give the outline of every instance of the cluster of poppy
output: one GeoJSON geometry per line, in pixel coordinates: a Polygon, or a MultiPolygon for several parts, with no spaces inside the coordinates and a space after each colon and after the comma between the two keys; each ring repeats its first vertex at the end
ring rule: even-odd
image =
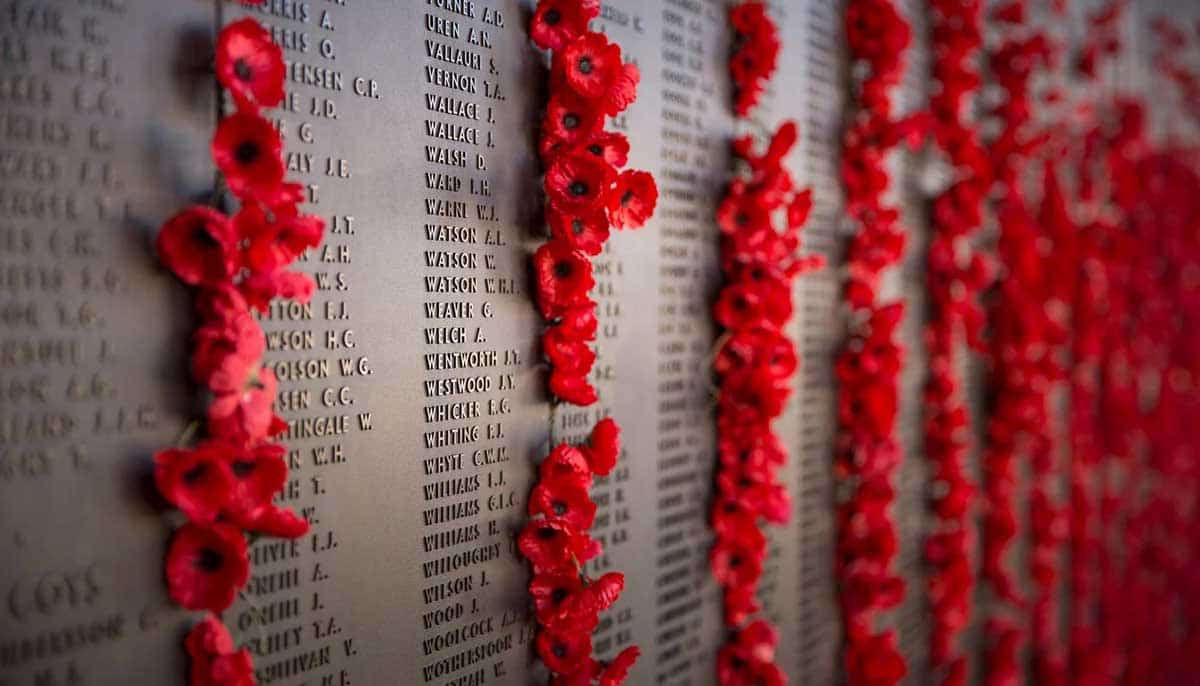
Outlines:
{"type": "Polygon", "coordinates": [[[990,160],[982,145],[970,110],[982,81],[975,63],[982,49],[983,3],[958,0],[937,0],[931,4],[931,78],[938,85],[930,99],[931,138],[954,171],[949,186],[934,199],[931,220],[932,233],[926,259],[926,284],[929,302],[925,336],[929,375],[924,391],[923,448],[930,464],[933,487],[931,502],[935,524],[925,543],[925,557],[929,570],[926,584],[931,613],[929,656],[931,669],[943,685],[960,686],[967,682],[967,664],[957,640],[967,626],[972,610],[974,590],[972,505],[975,491],[964,465],[968,448],[969,418],[958,371],[956,345],[962,334],[972,348],[983,349],[984,312],[978,297],[991,278],[983,254],[973,251],[972,241],[982,226],[984,201],[990,189],[990,160]]]}
{"type": "MultiPolygon", "coordinates": [[[[724,589],[725,625],[737,629],[760,609],[755,599],[768,546],[758,520],[784,524],[790,516],[790,500],[776,473],[788,456],[770,424],[784,409],[798,361],[794,346],[782,329],[793,313],[792,282],[798,275],[821,264],[816,257],[798,257],[801,230],[811,209],[811,193],[798,190],[782,162],[798,138],[795,123],[786,121],[779,129],[761,154],[755,154],[752,137],[737,138],[733,146],[742,171],[731,183],[718,209],[718,223],[722,234],[721,267],[726,279],[714,307],[714,319],[726,330],[713,365],[720,381],[717,412],[719,464],[716,477],[717,496],[711,518],[716,537],[710,560],[718,584],[724,589]]],[[[772,661],[734,660],[747,639],[742,628],[722,650],[721,665],[738,664],[740,669],[722,669],[721,684],[783,683],[783,673],[772,661]]]]}
{"type": "Polygon", "coordinates": [[[846,5],[845,28],[850,57],[856,63],[855,108],[843,141],[842,174],[848,213],[860,229],[849,245],[845,296],[851,311],[851,334],[836,360],[839,433],[835,447],[835,473],[844,494],[837,506],[838,535],[835,567],[846,637],[843,659],[847,683],[856,686],[880,686],[899,683],[907,672],[906,662],[898,648],[895,629],[880,631],[874,625],[879,613],[902,602],[905,582],[891,568],[897,552],[897,532],[890,508],[895,498],[892,479],[902,454],[893,432],[898,408],[898,379],[904,354],[895,336],[905,310],[903,302],[882,304],[876,300],[880,274],[900,260],[906,243],[898,209],[884,201],[891,181],[886,165],[889,152],[905,139],[912,141],[923,135],[920,117],[896,120],[890,97],[905,71],[904,54],[911,41],[911,29],[894,0],[852,0],[846,5]]]}
{"type": "Polygon", "coordinates": [[[624,588],[624,575],[616,572],[606,573],[597,579],[589,579],[583,570],[583,564],[602,553],[601,545],[587,534],[595,520],[597,505],[588,495],[594,476],[607,476],[616,465],[620,451],[619,428],[614,420],[609,418],[599,421],[591,432],[587,446],[573,446],[565,443],[558,445],[540,465],[538,478],[529,500],[528,513],[532,518],[517,538],[518,549],[531,565],[533,573],[529,586],[539,627],[535,644],[539,656],[553,675],[554,686],[617,686],[624,683],[639,654],[637,646],[629,646],[606,664],[593,658],[591,635],[598,625],[600,613],[616,602],[624,588]]]}
{"type": "Polygon", "coordinates": [[[1036,69],[1049,63],[1052,50],[1043,32],[1026,30],[1027,0],[1014,0],[992,9],[991,19],[1004,31],[1001,43],[988,48],[988,64],[994,83],[1005,95],[990,113],[999,122],[998,131],[990,143],[993,173],[1002,189],[994,211],[1000,229],[996,255],[1001,268],[990,320],[991,402],[982,458],[984,506],[981,543],[981,577],[987,581],[993,597],[992,612],[985,625],[984,683],[999,686],[1017,683],[1024,670],[1020,657],[1029,633],[1020,616],[1021,600],[1008,556],[1019,529],[1015,500],[1019,477],[1018,460],[1022,451],[1031,448],[1025,438],[1037,434],[1048,422],[1044,400],[1054,371],[1038,342],[1046,340],[1044,309],[1024,292],[1024,279],[1040,280],[1041,258],[1037,251],[1037,230],[1020,189],[1028,164],[1044,142],[1029,129],[1033,108],[1029,83],[1036,69]]]}
{"type": "Polygon", "coordinates": [[[273,411],[277,380],[262,360],[267,342],[252,311],[264,311],[274,297],[308,300],[314,288],[309,276],[286,270],[302,252],[319,244],[325,227],[321,219],[299,213],[301,186],[285,182],[280,135],[259,109],[277,105],[283,96],[284,65],[281,51],[264,28],[251,18],[227,25],[217,38],[216,77],[236,103],[237,111],[220,121],[210,150],[229,190],[241,203],[233,218],[210,207],[194,206],[177,213],[162,226],[156,242],[160,259],[181,281],[198,289],[195,306],[201,323],[193,336],[191,367],[193,377],[213,394],[207,413],[207,437],[193,447],[162,450],[154,456],[158,492],[189,519],[175,533],[167,555],[166,574],[170,598],[187,609],[208,611],[209,616],[194,628],[185,645],[192,659],[190,683],[243,686],[255,683],[249,652],[233,650],[232,640],[217,616],[229,607],[250,576],[246,532],[295,539],[308,531],[308,523],[291,511],[274,506],[271,499],[284,486],[288,473],[284,446],[272,440],[287,427],[273,411]]]}
{"type": "Polygon", "coordinates": [[[530,37],[538,47],[551,51],[550,94],[541,128],[539,150],[545,167],[546,219],[552,237],[534,255],[536,294],[541,313],[551,324],[542,337],[543,351],[551,366],[549,388],[556,397],[583,407],[594,403],[598,396],[588,377],[596,358],[588,343],[596,337],[596,303],[588,297],[594,283],[590,258],[600,254],[612,228],[640,229],[653,214],[659,194],[652,174],[635,170],[618,171],[628,163],[629,143],[623,134],[604,130],[606,117],[616,116],[635,101],[639,76],[637,65],[623,61],[619,45],[610,42],[604,33],[588,31],[589,22],[599,14],[599,0],[540,0],[531,20],[530,37]]]}
{"type": "Polygon", "coordinates": [[[734,52],[730,62],[730,73],[734,88],[734,112],[739,117],[746,117],[758,103],[766,85],[776,68],[780,45],[777,26],[767,13],[765,4],[759,0],[752,0],[733,6],[730,11],[730,21],[734,32],[733,47],[734,52]]]}

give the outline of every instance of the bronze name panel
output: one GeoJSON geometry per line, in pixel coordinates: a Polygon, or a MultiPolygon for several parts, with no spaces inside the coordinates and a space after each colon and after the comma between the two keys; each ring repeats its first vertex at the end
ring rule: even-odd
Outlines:
{"type": "MultiPolygon", "coordinates": [[[[262,684],[544,684],[533,654],[525,565],[513,549],[536,464],[556,441],[581,439],[599,417],[614,416],[625,430],[620,466],[596,486],[597,535],[606,548],[592,569],[624,571],[628,590],[593,637],[601,658],[635,642],[644,650],[631,684],[713,684],[715,652],[722,639],[719,592],[708,571],[708,511],[716,446],[710,364],[718,334],[709,311],[720,281],[713,210],[726,176],[733,127],[725,62],[730,38],[721,1],[606,2],[596,26],[615,37],[642,71],[638,101],[612,125],[631,138],[631,166],[654,172],[661,192],[657,216],[644,230],[616,233],[595,265],[600,323],[595,378],[601,401],[589,409],[548,403],[527,259],[543,236],[535,135],[547,75],[525,32],[534,0],[268,0],[260,9],[203,0],[12,0],[0,3],[0,606],[0,686],[187,682],[182,639],[195,616],[173,607],[164,593],[163,558],[176,519],[153,492],[150,455],[176,443],[202,404],[187,372],[190,296],[157,262],[151,242],[160,222],[188,201],[212,202],[215,188],[206,148],[221,108],[208,64],[217,28],[248,13],[264,23],[285,51],[287,95],[269,115],[282,131],[289,177],[305,185],[306,208],[327,221],[326,241],[298,263],[318,284],[311,304],[277,303],[263,317],[291,477],[278,501],[308,518],[312,531],[297,542],[264,538],[251,545],[252,579],[224,618],[238,644],[250,649],[262,684]]],[[[830,683],[835,668],[827,460],[833,413],[829,353],[837,336],[833,278],[800,279],[792,329],[804,361],[781,432],[792,453],[793,523],[774,530],[763,603],[782,630],[781,663],[797,683],[830,683]]],[[[793,162],[803,183],[836,188],[833,138],[838,128],[836,2],[777,3],[786,61],[761,116],[768,124],[795,117],[807,135],[793,162]]],[[[835,254],[837,205],[821,200],[809,231],[814,250],[835,254]]]]}

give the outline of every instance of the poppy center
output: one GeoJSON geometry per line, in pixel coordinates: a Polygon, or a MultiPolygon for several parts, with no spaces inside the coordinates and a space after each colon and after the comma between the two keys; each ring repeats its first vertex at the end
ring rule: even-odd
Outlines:
{"type": "Polygon", "coordinates": [[[730,568],[736,568],[740,566],[742,561],[740,556],[731,556],[729,563],[730,568]]]}
{"type": "Polygon", "coordinates": [[[588,151],[593,154],[597,156],[603,156],[603,148],[598,144],[593,144],[588,146],[588,151]]]}
{"type": "Polygon", "coordinates": [[[193,228],[191,239],[193,243],[205,249],[219,247],[219,243],[208,229],[208,225],[202,222],[193,228]]]}
{"type": "Polygon", "coordinates": [[[239,477],[245,477],[254,471],[255,467],[254,462],[243,460],[233,462],[232,466],[232,470],[235,475],[239,477]]]}
{"type": "Polygon", "coordinates": [[[545,20],[547,24],[554,25],[558,24],[561,20],[562,16],[558,9],[550,9],[545,15],[545,20]]]}
{"type": "Polygon", "coordinates": [[[576,197],[584,196],[588,194],[589,190],[587,183],[583,181],[578,180],[571,183],[569,187],[569,192],[576,197]]]}
{"type": "Polygon", "coordinates": [[[568,595],[568,591],[564,588],[555,588],[552,594],[552,599],[555,604],[560,604],[568,595]]]}
{"type": "Polygon", "coordinates": [[[561,261],[556,263],[554,271],[556,277],[560,279],[567,279],[572,275],[573,269],[569,262],[561,261]]]}
{"type": "Polygon", "coordinates": [[[259,155],[260,150],[258,144],[253,141],[244,141],[235,150],[235,157],[238,163],[245,165],[253,163],[259,155]]]}
{"type": "Polygon", "coordinates": [[[556,643],[552,649],[552,653],[558,658],[565,658],[568,653],[567,647],[561,643],[556,643]]]}
{"type": "Polygon", "coordinates": [[[205,572],[213,573],[219,571],[223,565],[223,561],[224,557],[221,553],[210,548],[205,548],[200,550],[196,562],[197,568],[205,572]]]}
{"type": "Polygon", "coordinates": [[[568,510],[566,504],[561,501],[554,501],[552,504],[552,508],[557,516],[561,516],[565,515],[568,510]]]}
{"type": "Polygon", "coordinates": [[[585,230],[585,226],[583,221],[579,219],[574,219],[571,224],[572,232],[576,235],[582,235],[585,230]]]}
{"type": "Polygon", "coordinates": [[[207,470],[207,465],[203,464],[199,464],[186,471],[183,475],[183,480],[185,483],[192,484],[201,479],[207,470]]]}
{"type": "Polygon", "coordinates": [[[538,534],[537,534],[540,539],[547,540],[553,539],[557,536],[557,532],[554,528],[544,527],[538,529],[538,534]]]}
{"type": "Polygon", "coordinates": [[[631,200],[636,196],[631,190],[626,190],[623,194],[620,200],[621,207],[627,206],[631,200]]]}
{"type": "Polygon", "coordinates": [[[580,119],[579,116],[573,113],[568,113],[563,118],[563,127],[569,130],[572,130],[578,127],[580,123],[580,119]]]}
{"type": "Polygon", "coordinates": [[[237,77],[243,81],[247,81],[251,80],[253,73],[248,63],[242,58],[238,58],[234,64],[234,71],[237,77]]]}
{"type": "Polygon", "coordinates": [[[582,74],[589,75],[593,70],[593,64],[591,58],[584,55],[578,62],[578,69],[582,74]]]}

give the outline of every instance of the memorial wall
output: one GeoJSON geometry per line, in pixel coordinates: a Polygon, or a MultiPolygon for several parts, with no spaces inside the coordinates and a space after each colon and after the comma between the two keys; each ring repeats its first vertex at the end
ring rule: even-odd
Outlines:
{"type": "MultiPolygon", "coordinates": [[[[786,411],[774,426],[791,458],[781,473],[792,498],[790,523],[772,528],[759,600],[780,635],[777,661],[794,685],[840,683],[842,631],[834,566],[838,489],[831,470],[838,416],[833,358],[846,338],[841,268],[854,227],[845,217],[840,160],[849,73],[840,0],[772,1],[782,43],[780,66],[750,124],[733,120],[728,60],[733,38],[723,0],[606,0],[592,28],[610,36],[642,73],[637,100],[609,125],[630,139],[629,165],[654,173],[659,193],[657,212],[642,230],[615,232],[593,264],[599,329],[592,378],[600,399],[586,409],[548,397],[530,257],[545,235],[537,135],[549,84],[543,55],[529,42],[528,25],[536,0],[268,0],[258,8],[211,0],[1,0],[0,5],[0,686],[187,684],[188,660],[181,646],[196,617],[170,601],[163,580],[163,557],[181,517],[155,491],[153,454],[193,436],[205,393],[187,373],[194,308],[188,291],[159,263],[153,243],[163,221],[186,203],[230,203],[208,153],[219,119],[233,107],[213,80],[214,40],[221,27],[248,15],[261,22],[284,52],[285,96],[265,113],[281,134],[288,178],[303,184],[303,209],[325,220],[325,240],[296,263],[317,285],[310,302],[275,300],[260,316],[290,474],[275,503],[295,510],[310,526],[303,538],[252,538],[250,579],[223,618],[237,646],[249,649],[258,683],[286,686],[540,684],[549,676],[532,649],[536,626],[526,587],[531,573],[516,547],[538,463],[557,442],[584,442],[597,420],[613,416],[623,429],[619,463],[591,491],[599,509],[592,533],[605,551],[585,566],[590,575],[622,571],[626,590],[593,634],[596,657],[609,659],[632,644],[642,649],[629,684],[716,685],[714,661],[725,639],[721,591],[710,572],[710,511],[717,458],[713,361],[721,333],[711,313],[722,279],[715,212],[734,164],[729,145],[736,132],[764,133],[793,118],[801,135],[786,164],[815,198],[803,244],[830,265],[795,280],[795,314],[786,328],[800,359],[786,411]]],[[[898,432],[906,454],[920,455],[924,261],[930,229],[923,157],[899,153],[893,190],[910,234],[907,259],[881,290],[911,302],[900,336],[915,347],[905,366],[898,432]]],[[[914,458],[897,473],[898,569],[911,591],[887,623],[898,630],[911,684],[934,683],[928,664],[929,606],[923,592],[928,466],[914,458]]],[[[917,38],[896,100],[902,113],[918,111],[929,97],[927,40],[917,38]]],[[[967,357],[970,405],[982,407],[981,361],[967,357]]],[[[923,2],[897,3],[923,34],[923,2]]]]}
{"type": "MultiPolygon", "coordinates": [[[[662,198],[647,230],[616,234],[596,263],[598,404],[587,408],[547,402],[527,263],[541,230],[535,140],[545,69],[526,34],[532,2],[269,1],[259,9],[195,0],[169,2],[9,2],[2,13],[4,182],[1,194],[4,306],[0,524],[4,549],[0,684],[181,683],[187,668],[179,645],[190,619],[164,596],[161,563],[173,522],[152,486],[150,455],[184,435],[199,393],[186,374],[189,298],[154,259],[152,241],[161,221],[184,201],[208,202],[218,191],[206,150],[220,111],[209,64],[218,27],[248,14],[263,22],[285,53],[286,96],[268,115],[282,133],[288,176],[304,185],[305,207],[327,221],[325,241],[298,262],[318,287],[310,303],[276,300],[262,316],[290,476],[276,502],[296,509],[312,527],[301,540],[262,538],[251,545],[252,577],[225,619],[237,642],[251,652],[260,684],[524,684],[537,682],[524,564],[513,547],[536,462],[553,442],[582,440],[598,418],[614,415],[625,429],[620,464],[593,492],[600,509],[593,535],[606,546],[588,571],[621,570],[634,581],[594,636],[597,655],[610,656],[634,642],[644,650],[633,683],[713,683],[712,661],[721,640],[720,597],[708,571],[708,508],[715,456],[710,364],[717,333],[708,311],[719,284],[714,210],[726,177],[733,126],[725,61],[731,34],[716,2],[605,3],[596,27],[618,40],[643,74],[637,102],[612,125],[631,139],[631,164],[655,173],[662,198]]],[[[829,524],[816,501],[830,497],[821,464],[829,442],[829,352],[833,285],[801,282],[804,315],[792,328],[808,341],[803,383],[784,426],[799,459],[790,470],[800,517],[774,533],[764,600],[788,643],[808,642],[785,669],[832,669],[827,608],[810,590],[828,587],[829,524]]],[[[788,63],[807,65],[769,94],[766,118],[807,118],[804,182],[831,184],[835,104],[819,97],[836,89],[835,6],[779,7],[788,63]]],[[[823,199],[815,244],[835,249],[836,201],[823,199]]]]}

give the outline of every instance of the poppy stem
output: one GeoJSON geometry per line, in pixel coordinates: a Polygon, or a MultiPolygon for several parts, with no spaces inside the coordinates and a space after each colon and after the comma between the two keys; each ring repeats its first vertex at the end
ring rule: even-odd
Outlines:
{"type": "Polygon", "coordinates": [[[193,420],[187,425],[177,441],[177,447],[184,448],[190,444],[200,430],[200,422],[197,420],[193,420]]]}

